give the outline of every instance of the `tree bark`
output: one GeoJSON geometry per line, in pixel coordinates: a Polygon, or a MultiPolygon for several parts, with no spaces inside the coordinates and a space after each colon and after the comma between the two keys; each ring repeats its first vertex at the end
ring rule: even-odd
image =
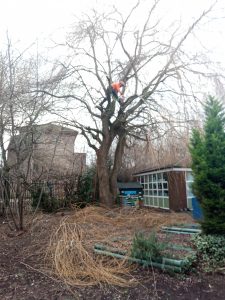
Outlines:
{"type": "Polygon", "coordinates": [[[119,135],[119,138],[115,152],[113,168],[110,175],[110,190],[112,194],[112,196],[114,200],[115,201],[117,197],[117,179],[118,173],[121,167],[125,144],[126,138],[125,132],[124,132],[119,135]]]}
{"type": "Polygon", "coordinates": [[[97,152],[97,171],[99,186],[99,199],[100,203],[109,208],[113,206],[114,202],[113,196],[111,192],[110,186],[109,169],[107,162],[108,152],[103,148],[97,152]]]}

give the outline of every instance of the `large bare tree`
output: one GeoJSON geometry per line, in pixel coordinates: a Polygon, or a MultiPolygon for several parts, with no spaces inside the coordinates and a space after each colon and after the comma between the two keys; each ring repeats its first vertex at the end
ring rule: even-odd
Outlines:
{"type": "MultiPolygon", "coordinates": [[[[164,114],[169,111],[173,112],[174,102],[165,107],[165,98],[179,101],[185,105],[185,100],[189,97],[195,99],[189,79],[188,74],[202,74],[205,63],[196,54],[186,53],[184,49],[186,41],[205,16],[211,11],[212,7],[206,9],[185,29],[179,30],[180,24],[168,25],[164,32],[160,21],[157,17],[157,9],[159,1],[155,0],[147,13],[137,23],[137,12],[140,8],[139,2],[131,9],[125,18],[116,8],[109,14],[100,14],[94,11],[91,15],[84,16],[82,20],[76,22],[68,36],[65,44],[61,44],[65,49],[67,56],[66,61],[59,60],[56,68],[57,74],[48,82],[49,88],[39,90],[57,98],[61,101],[55,108],[55,113],[64,118],[65,123],[77,127],[86,139],[89,146],[95,151],[97,159],[97,171],[99,183],[99,193],[101,203],[109,207],[113,205],[116,198],[117,176],[121,166],[125,143],[128,136],[139,138],[144,136],[146,128],[157,126],[157,116],[161,115],[163,121],[164,114]],[[125,83],[123,90],[125,97],[123,106],[110,92],[111,83],[122,79],[125,83]],[[113,149],[113,162],[109,164],[109,156],[113,149]]],[[[187,113],[184,108],[183,113],[187,113]]],[[[181,122],[182,115],[179,116],[181,122]]]]}

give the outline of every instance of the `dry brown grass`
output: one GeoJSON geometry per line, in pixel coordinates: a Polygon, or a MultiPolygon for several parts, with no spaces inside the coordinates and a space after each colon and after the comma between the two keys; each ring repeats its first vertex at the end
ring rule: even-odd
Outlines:
{"type": "Polygon", "coordinates": [[[156,212],[145,209],[132,209],[128,208],[108,210],[100,207],[91,206],[77,211],[69,217],[63,219],[59,227],[52,236],[50,242],[48,250],[48,256],[51,260],[54,272],[68,283],[72,285],[86,285],[106,283],[122,286],[129,285],[131,281],[131,277],[129,274],[129,268],[125,261],[120,261],[116,259],[103,257],[93,253],[93,247],[95,243],[104,242],[112,245],[112,238],[123,237],[131,241],[135,232],[142,230],[149,232],[154,229],[159,229],[161,226],[178,223],[192,222],[191,217],[186,214],[174,213],[166,213],[156,212]]]}
{"type": "Polygon", "coordinates": [[[130,283],[128,277],[124,278],[122,275],[129,275],[129,270],[125,265],[125,261],[121,261],[114,259],[103,258],[99,256],[97,257],[93,254],[93,250],[90,246],[90,241],[81,226],[75,223],[67,223],[68,220],[64,220],[60,225],[58,229],[52,237],[48,251],[52,258],[53,266],[57,275],[64,279],[66,283],[73,285],[89,285],[105,283],[121,286],[126,286],[130,283]]]}

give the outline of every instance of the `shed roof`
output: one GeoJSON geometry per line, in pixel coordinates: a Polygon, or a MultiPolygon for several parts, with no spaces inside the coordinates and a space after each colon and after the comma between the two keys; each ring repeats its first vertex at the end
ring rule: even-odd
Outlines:
{"type": "Polygon", "coordinates": [[[132,189],[138,189],[136,188],[142,189],[142,185],[138,182],[117,182],[117,187],[120,189],[130,189],[134,188],[132,189]]]}
{"type": "Polygon", "coordinates": [[[151,168],[145,169],[135,173],[133,173],[134,176],[143,174],[148,173],[153,173],[162,171],[166,172],[173,171],[191,171],[191,168],[189,168],[177,165],[167,165],[167,166],[155,168],[151,168]]]}

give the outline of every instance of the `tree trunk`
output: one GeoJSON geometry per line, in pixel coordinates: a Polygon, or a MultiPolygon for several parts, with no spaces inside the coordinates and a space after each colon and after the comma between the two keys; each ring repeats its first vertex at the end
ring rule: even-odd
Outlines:
{"type": "Polygon", "coordinates": [[[117,178],[120,167],[121,167],[123,154],[125,143],[125,139],[126,137],[125,132],[120,132],[118,138],[119,138],[116,149],[114,158],[113,169],[110,171],[108,164],[108,160],[109,146],[103,143],[103,145],[97,152],[97,172],[99,184],[99,199],[102,204],[108,207],[113,207],[116,201],[117,195],[117,178]]]}
{"type": "Polygon", "coordinates": [[[100,150],[102,151],[98,151],[97,154],[97,171],[99,186],[99,197],[100,203],[110,208],[112,207],[114,203],[114,199],[110,189],[110,178],[109,169],[107,165],[107,161],[108,153],[105,148],[100,150]]]}
{"type": "Polygon", "coordinates": [[[24,221],[24,217],[23,200],[23,196],[21,188],[21,182],[19,177],[17,177],[16,186],[16,199],[18,202],[17,206],[18,204],[19,220],[19,230],[23,230],[24,224],[23,225],[24,221]]]}
{"type": "Polygon", "coordinates": [[[18,225],[15,217],[12,210],[10,200],[11,197],[10,192],[11,188],[10,185],[9,168],[7,167],[3,167],[3,174],[2,178],[3,186],[2,185],[3,191],[3,196],[4,206],[8,209],[14,224],[16,230],[19,230],[19,226],[18,225]]]}
{"type": "Polygon", "coordinates": [[[117,196],[117,181],[118,173],[121,167],[125,144],[126,138],[125,132],[123,132],[119,135],[119,139],[116,148],[114,157],[114,161],[113,168],[110,175],[110,190],[113,196],[114,197],[112,198],[116,200],[117,196]]]}

